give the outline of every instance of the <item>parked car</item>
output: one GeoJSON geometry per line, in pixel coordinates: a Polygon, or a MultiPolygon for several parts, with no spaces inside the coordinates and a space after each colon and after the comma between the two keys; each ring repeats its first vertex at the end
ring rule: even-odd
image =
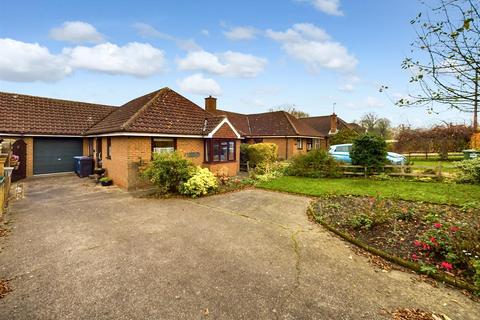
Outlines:
{"type": "MultiPolygon", "coordinates": [[[[352,161],[350,156],[350,152],[353,144],[339,144],[330,146],[329,150],[329,154],[336,160],[340,162],[351,163],[352,161]]],[[[397,165],[401,165],[406,163],[407,161],[406,157],[400,154],[392,152],[388,152],[386,158],[391,164],[397,165]]]]}

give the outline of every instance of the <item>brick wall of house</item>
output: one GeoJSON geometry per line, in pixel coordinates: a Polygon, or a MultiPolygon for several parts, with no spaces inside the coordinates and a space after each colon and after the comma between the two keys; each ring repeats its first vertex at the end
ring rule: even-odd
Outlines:
{"type": "Polygon", "coordinates": [[[33,176],[33,151],[34,153],[33,146],[33,138],[31,137],[27,137],[23,138],[23,140],[26,144],[26,176],[29,177],[33,176]]]}
{"type": "Polygon", "coordinates": [[[177,150],[186,158],[193,162],[195,165],[202,166],[204,161],[204,139],[186,138],[177,138],[177,150]]]}
{"type": "MultiPolygon", "coordinates": [[[[104,137],[95,139],[102,139],[102,166],[106,171],[107,176],[113,179],[114,184],[122,188],[128,188],[128,172],[127,168],[128,152],[128,137],[111,137],[111,156],[109,160],[107,157],[107,138],[104,137]]],[[[96,140],[95,145],[96,147],[96,140]]]]}
{"type": "Polygon", "coordinates": [[[236,134],[235,133],[227,123],[224,123],[213,136],[215,138],[237,138],[236,134]]]}
{"type": "MultiPolygon", "coordinates": [[[[278,149],[278,159],[281,160],[286,160],[287,158],[287,138],[264,138],[263,141],[265,143],[273,143],[277,145],[278,149]]],[[[292,154],[289,152],[288,156],[290,156],[292,154]]]]}

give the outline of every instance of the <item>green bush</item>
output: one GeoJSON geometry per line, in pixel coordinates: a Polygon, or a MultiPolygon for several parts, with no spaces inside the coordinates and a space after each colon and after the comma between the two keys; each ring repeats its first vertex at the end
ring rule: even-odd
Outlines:
{"type": "Polygon", "coordinates": [[[290,164],[286,169],[286,174],[293,176],[301,176],[317,178],[324,177],[339,177],[339,165],[325,150],[317,149],[314,150],[310,151],[305,154],[297,155],[291,159],[290,164]]]}
{"type": "Polygon", "coordinates": [[[332,145],[341,144],[352,143],[359,135],[357,132],[351,129],[341,129],[336,134],[329,137],[329,144],[332,145]]]}
{"type": "Polygon", "coordinates": [[[171,192],[178,192],[181,184],[187,181],[196,171],[196,167],[191,162],[186,159],[178,152],[171,153],[165,153],[155,154],[153,159],[141,173],[142,177],[149,180],[152,184],[158,187],[160,192],[164,193],[171,192]]]}
{"type": "Polygon", "coordinates": [[[350,154],[352,161],[352,165],[360,165],[368,167],[371,171],[375,170],[379,170],[383,168],[387,161],[386,157],[387,155],[387,147],[386,143],[384,139],[375,135],[365,134],[360,136],[354,140],[350,154]]]}
{"type": "Polygon", "coordinates": [[[260,143],[256,144],[248,145],[247,151],[248,159],[251,166],[255,167],[273,163],[277,160],[278,154],[278,146],[273,143],[260,143]]]}
{"type": "Polygon", "coordinates": [[[476,159],[466,160],[462,161],[454,165],[455,168],[459,169],[459,174],[457,178],[458,181],[464,183],[476,183],[476,184],[480,183],[480,158],[474,158],[476,159]]]}
{"type": "Polygon", "coordinates": [[[180,186],[180,193],[193,197],[193,198],[205,195],[216,190],[218,187],[218,183],[217,179],[213,173],[207,168],[202,168],[198,167],[196,172],[185,182],[180,186]]]}

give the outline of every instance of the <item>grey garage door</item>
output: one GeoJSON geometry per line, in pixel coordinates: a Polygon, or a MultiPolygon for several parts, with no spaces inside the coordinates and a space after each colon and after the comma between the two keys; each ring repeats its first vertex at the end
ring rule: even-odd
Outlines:
{"type": "Polygon", "coordinates": [[[82,155],[82,138],[34,138],[33,167],[34,174],[39,174],[63,172],[69,172],[75,170],[74,158],[72,157],[82,155]]]}

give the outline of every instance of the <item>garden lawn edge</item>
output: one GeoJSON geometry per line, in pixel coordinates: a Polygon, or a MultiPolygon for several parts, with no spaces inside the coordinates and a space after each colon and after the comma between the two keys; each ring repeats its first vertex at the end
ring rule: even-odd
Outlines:
{"type": "Polygon", "coordinates": [[[380,256],[388,261],[392,262],[421,274],[424,274],[439,281],[449,284],[458,288],[467,290],[473,293],[478,293],[480,289],[473,285],[442,273],[438,273],[428,274],[427,272],[421,271],[419,264],[412,262],[390,254],[384,251],[371,246],[353,237],[348,234],[337,229],[316,216],[311,202],[307,209],[307,215],[322,226],[349,242],[373,254],[380,256]]]}

